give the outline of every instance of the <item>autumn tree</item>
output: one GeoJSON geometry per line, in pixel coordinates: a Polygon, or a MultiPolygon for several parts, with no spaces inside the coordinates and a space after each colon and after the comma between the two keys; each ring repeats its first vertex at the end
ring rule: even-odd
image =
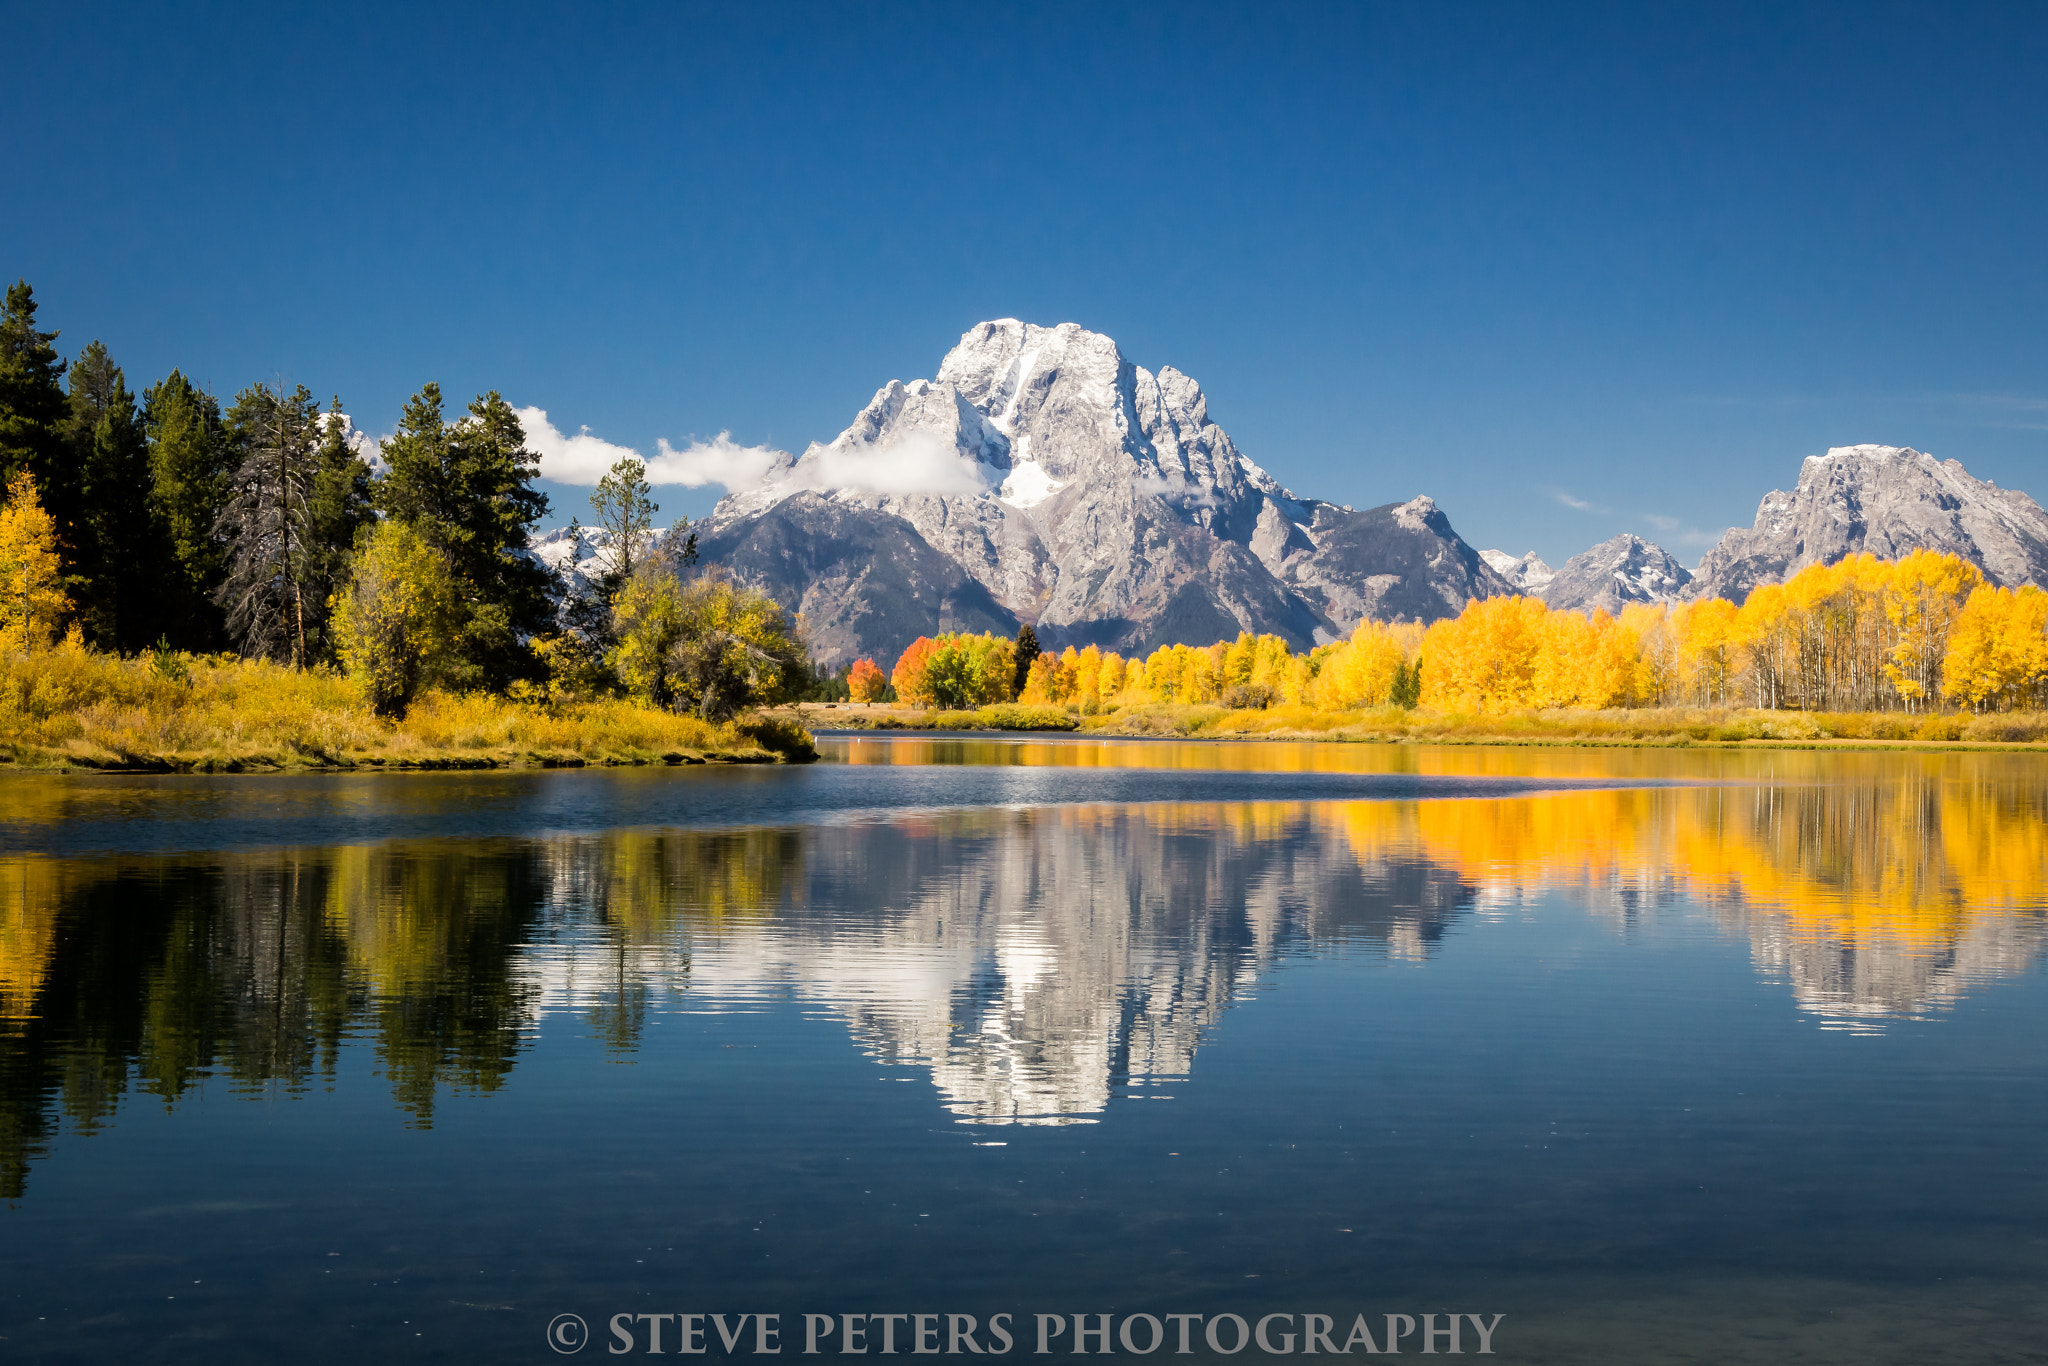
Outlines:
{"type": "Polygon", "coordinates": [[[2040,706],[2048,695],[2048,592],[2028,584],[2016,590],[1985,585],[1973,590],[1952,624],[1943,670],[1943,693],[1949,699],[1977,709],[2040,706]]]}
{"type": "Polygon", "coordinates": [[[615,598],[613,631],[617,641],[609,661],[633,696],[646,704],[687,711],[721,722],[747,707],[775,704],[801,694],[810,682],[806,651],[794,624],[780,606],[764,594],[716,574],[686,582],[655,564],[644,564],[615,598]]]}
{"type": "Polygon", "coordinates": [[[1894,690],[1906,701],[1909,709],[1916,709],[1938,697],[1951,633],[1970,596],[1985,584],[1982,572],[1959,556],[1918,550],[1892,564],[1883,592],[1882,608],[1893,629],[1893,643],[1882,667],[1894,690]]]}
{"type": "Polygon", "coordinates": [[[452,653],[458,646],[462,603],[444,555],[410,523],[395,519],[376,524],[365,533],[349,578],[330,604],[336,653],[346,672],[363,686],[375,710],[381,715],[402,715],[422,688],[447,672],[452,653]]]}
{"type": "Polygon", "coordinates": [[[0,653],[17,654],[47,647],[74,606],[64,588],[54,522],[40,502],[33,475],[24,469],[16,472],[9,481],[5,506],[0,508],[0,653]]]}
{"type": "Polygon", "coordinates": [[[849,699],[854,702],[864,704],[878,702],[882,699],[887,687],[887,678],[872,659],[864,657],[855,661],[849,669],[847,680],[849,699]]]}

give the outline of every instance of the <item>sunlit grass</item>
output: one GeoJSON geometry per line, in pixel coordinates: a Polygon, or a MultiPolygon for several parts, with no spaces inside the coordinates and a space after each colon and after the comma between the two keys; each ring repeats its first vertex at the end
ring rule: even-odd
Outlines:
{"type": "Polygon", "coordinates": [[[0,760],[25,768],[127,768],[207,771],[376,765],[421,767],[682,762],[713,758],[763,760],[774,757],[744,726],[721,725],[616,699],[561,703],[429,691],[398,721],[379,718],[353,684],[336,674],[227,657],[121,658],[76,648],[61,647],[0,661],[0,760]]]}
{"type": "Polygon", "coordinates": [[[1596,710],[1554,709],[1482,715],[1384,707],[1332,712],[1302,705],[1232,709],[1213,704],[1136,703],[1089,715],[1057,706],[983,708],[977,712],[926,711],[895,707],[805,708],[810,724],[888,730],[1079,730],[1090,734],[1202,738],[1320,739],[1361,742],[1684,745],[1741,743],[1786,744],[1871,743],[2015,744],[2048,742],[2048,716],[2040,713],[1949,714],[1839,713],[1673,707],[1596,710]]]}

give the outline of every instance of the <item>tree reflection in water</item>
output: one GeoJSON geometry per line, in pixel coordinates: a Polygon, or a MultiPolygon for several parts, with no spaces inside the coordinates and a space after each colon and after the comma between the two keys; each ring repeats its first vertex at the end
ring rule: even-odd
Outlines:
{"type": "Polygon", "coordinates": [[[1707,913],[1824,1020],[1858,1024],[1940,1008],[1985,981],[2020,971],[2041,954],[2048,842],[2038,790],[2023,771],[1955,760],[1866,767],[1854,781],[1568,792],[1516,799],[987,809],[779,829],[614,832],[588,837],[423,842],[171,857],[0,857],[0,1194],[13,1199],[62,1124],[83,1135],[106,1125],[131,1088],[173,1104],[209,1077],[244,1095],[293,1095],[333,1078],[347,1046],[366,1043],[408,1124],[432,1125],[438,1095],[497,1089],[550,1018],[574,1019],[618,1059],[634,1053],[650,1015],[687,996],[694,1009],[732,1009],[792,998],[834,1013],[875,1059],[928,1068],[949,1111],[981,1123],[1076,1123],[1189,1072],[1199,1042],[1230,1004],[1285,954],[1354,951],[1427,961],[1459,919],[1561,892],[1630,933],[1654,915],[1707,913]]]}

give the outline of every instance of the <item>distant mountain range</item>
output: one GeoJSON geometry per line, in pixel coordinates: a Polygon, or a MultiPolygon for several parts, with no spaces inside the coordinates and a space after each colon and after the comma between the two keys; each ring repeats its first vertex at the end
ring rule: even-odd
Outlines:
{"type": "MultiPolygon", "coordinates": [[[[1692,573],[1656,544],[1624,534],[1575,556],[1555,572],[1537,558],[1471,548],[1428,495],[1364,510],[1295,495],[1249,458],[1210,417],[1199,384],[1169,366],[1155,373],[1126,360],[1113,340],[1070,323],[1048,328],[1001,319],[969,329],[930,380],[890,381],[834,441],[777,458],[759,483],[730,493],[698,527],[700,554],[802,613],[818,661],[838,667],[865,653],[888,662],[913,638],[946,630],[1014,632],[1027,621],[1050,646],[1093,643],[1131,655],[1171,643],[1206,643],[1247,630],[1280,634],[1298,649],[1346,635],[1363,618],[1430,621],[1459,612],[1469,598],[1524,593],[1564,608],[1606,608],[1716,594],[1740,600],[1756,585],[1865,549],[1889,558],[1921,546],[1965,555],[1997,583],[2048,582],[2048,514],[2028,496],[1972,479],[1959,463],[1892,446],[1848,446],[1805,461],[1796,490],[1766,495],[1752,529],[1731,529],[1692,573]]],[[[603,546],[587,530],[579,547],[558,531],[534,546],[552,564],[587,563],[603,546]]]]}

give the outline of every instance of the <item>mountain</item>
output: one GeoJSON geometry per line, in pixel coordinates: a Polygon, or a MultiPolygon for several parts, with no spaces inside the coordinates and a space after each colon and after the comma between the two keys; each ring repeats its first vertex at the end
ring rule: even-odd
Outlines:
{"type": "Polygon", "coordinates": [[[1588,611],[1598,608],[1617,615],[1625,604],[1673,602],[1684,596],[1693,576],[1663,548],[1626,532],[1571,558],[1539,592],[1552,609],[1588,611]]]}
{"type": "Polygon", "coordinates": [[[1555,571],[1532,551],[1519,559],[1497,549],[1480,551],[1480,556],[1518,592],[1526,596],[1540,596],[1542,590],[1555,576],[1555,571]]]}
{"type": "Polygon", "coordinates": [[[1130,654],[1177,642],[1205,643],[1246,630],[1283,635],[1298,649],[1345,634],[1363,617],[1431,620],[1458,612],[1468,598],[1512,591],[1427,497],[1363,511],[1294,495],[1245,455],[1209,416],[1201,386],[1169,365],[1154,373],[1125,359],[1113,339],[1069,323],[1051,329],[1007,319],[972,327],[944,359],[934,380],[890,381],[835,440],[775,461],[760,484],[730,493],[699,527],[702,554],[802,610],[820,663],[837,666],[864,652],[888,661],[919,633],[1030,621],[1048,645],[1095,643],[1130,654]]]}
{"type": "Polygon", "coordinates": [[[1731,528],[1699,565],[1691,594],[1743,601],[1755,586],[1782,580],[1802,568],[1865,551],[1890,560],[1919,549],[1958,554],[1978,565],[1995,584],[2048,583],[2048,514],[2029,496],[1972,478],[1957,460],[1942,461],[1910,448],[1859,444],[1805,459],[1794,491],[1772,491],[1761,502],[1752,529],[1731,528]]]}

